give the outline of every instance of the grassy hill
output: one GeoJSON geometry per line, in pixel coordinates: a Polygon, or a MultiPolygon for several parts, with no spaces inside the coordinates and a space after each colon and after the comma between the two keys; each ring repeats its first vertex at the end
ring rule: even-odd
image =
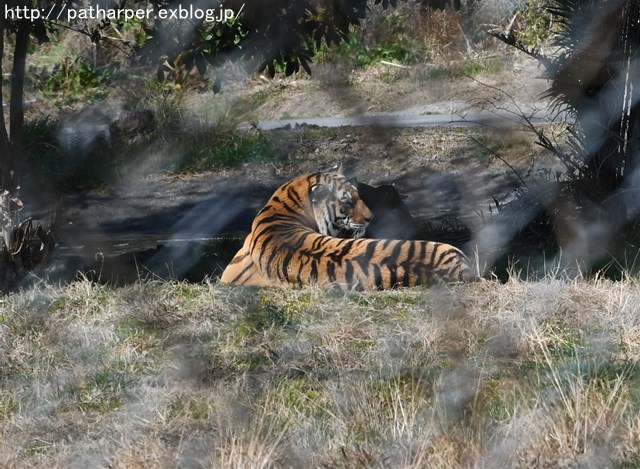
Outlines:
{"type": "Polygon", "coordinates": [[[517,281],[363,294],[301,290],[232,288],[211,283],[199,284],[148,282],[117,289],[80,280],[63,288],[43,286],[2,298],[0,310],[0,465],[13,467],[299,467],[303,464],[319,467],[634,467],[640,464],[640,375],[636,365],[640,355],[639,286],[637,281],[580,280],[566,281],[549,278],[535,282],[517,281]]]}

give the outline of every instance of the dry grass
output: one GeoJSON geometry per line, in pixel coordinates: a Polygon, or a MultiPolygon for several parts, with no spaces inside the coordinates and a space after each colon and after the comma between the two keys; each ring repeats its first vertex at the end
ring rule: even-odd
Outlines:
{"type": "Polygon", "coordinates": [[[569,282],[549,279],[536,282],[492,283],[367,294],[336,294],[316,290],[246,289],[207,284],[144,283],[117,289],[81,281],[62,287],[44,287],[0,298],[0,467],[300,467],[304,464],[314,467],[636,467],[640,462],[640,377],[636,364],[640,355],[640,286],[634,279],[616,283],[603,280],[569,282]]]}

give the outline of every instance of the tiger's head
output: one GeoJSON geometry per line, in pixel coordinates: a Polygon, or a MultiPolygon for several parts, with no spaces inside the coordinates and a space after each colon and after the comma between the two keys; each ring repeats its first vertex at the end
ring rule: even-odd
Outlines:
{"type": "Polygon", "coordinates": [[[360,238],[364,236],[367,227],[373,218],[373,214],[361,199],[355,186],[340,172],[321,173],[317,183],[312,186],[310,192],[310,200],[315,220],[320,234],[336,237],[347,238],[360,238]]]}

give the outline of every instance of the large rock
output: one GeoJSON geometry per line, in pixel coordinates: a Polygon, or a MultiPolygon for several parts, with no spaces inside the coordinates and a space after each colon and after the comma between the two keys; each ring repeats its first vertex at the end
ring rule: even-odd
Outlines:
{"type": "Polygon", "coordinates": [[[362,183],[358,183],[357,187],[361,198],[374,214],[374,218],[366,232],[366,237],[380,239],[414,239],[419,234],[420,228],[404,203],[401,196],[393,185],[383,185],[375,187],[362,183]]]}

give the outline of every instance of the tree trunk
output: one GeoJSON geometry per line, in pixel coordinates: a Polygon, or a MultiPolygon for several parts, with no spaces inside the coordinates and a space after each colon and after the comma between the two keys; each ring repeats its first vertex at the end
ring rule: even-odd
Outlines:
{"type": "MultiPolygon", "coordinates": [[[[585,174],[589,183],[594,184],[595,193],[604,199],[627,183],[629,178],[637,168],[640,149],[638,131],[638,114],[640,108],[637,104],[637,90],[633,90],[640,76],[639,56],[640,40],[640,6],[636,1],[626,0],[619,6],[617,11],[601,24],[594,20],[594,26],[609,32],[601,33],[613,39],[610,45],[605,41],[600,41],[600,69],[593,77],[588,90],[576,107],[579,121],[584,129],[589,157],[586,163],[585,174]]],[[[598,49],[597,45],[588,52],[598,49]]]]}
{"type": "Polygon", "coordinates": [[[3,61],[4,51],[5,19],[3,15],[0,15],[0,109],[2,109],[2,118],[0,121],[0,190],[4,187],[5,171],[8,166],[10,149],[9,139],[6,124],[4,118],[3,85],[3,69],[2,65],[3,61]]]}
{"type": "Polygon", "coordinates": [[[13,193],[19,182],[19,177],[24,155],[24,89],[26,62],[31,28],[32,22],[28,20],[22,20],[18,25],[11,78],[10,127],[9,144],[10,142],[10,151],[8,165],[6,169],[8,173],[8,178],[5,177],[5,184],[7,189],[13,193]]]}

